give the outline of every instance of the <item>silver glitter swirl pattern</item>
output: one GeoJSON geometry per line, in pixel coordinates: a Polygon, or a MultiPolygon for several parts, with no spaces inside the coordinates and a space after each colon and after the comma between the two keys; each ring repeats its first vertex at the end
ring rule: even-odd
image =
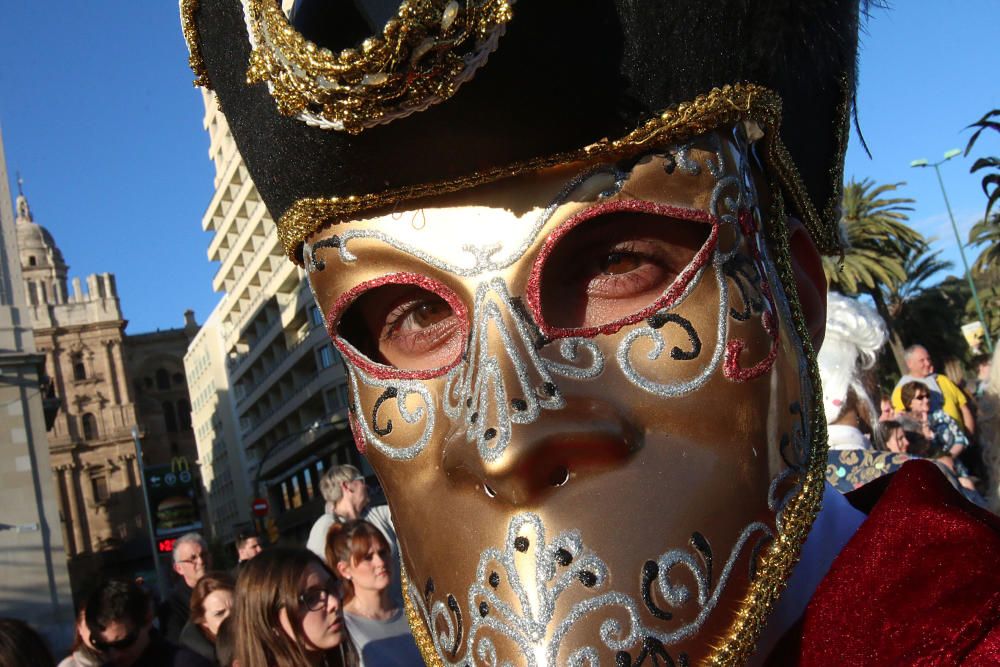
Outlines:
{"type": "Polygon", "coordinates": [[[412,460],[426,448],[434,429],[435,421],[435,401],[425,384],[421,381],[392,379],[380,379],[369,376],[352,364],[345,364],[352,391],[353,405],[357,420],[367,443],[389,458],[396,460],[412,460]],[[403,447],[395,447],[383,441],[373,430],[364,416],[359,397],[359,381],[368,387],[393,388],[397,390],[395,401],[398,412],[405,422],[412,425],[424,420],[424,428],[419,438],[413,444],[403,447]],[[407,407],[407,398],[412,395],[419,396],[423,404],[412,411],[407,407]]]}
{"type": "Polygon", "coordinates": [[[595,342],[588,339],[566,339],[559,344],[559,351],[565,361],[578,362],[584,349],[588,357],[586,366],[566,364],[541,358],[535,347],[532,333],[518,311],[510,308],[511,297],[503,278],[496,277],[478,286],[472,311],[476,316],[465,361],[447,374],[442,408],[450,418],[466,423],[466,440],[475,443],[480,456],[486,462],[496,461],[504,452],[510,441],[513,424],[528,424],[538,419],[541,409],[560,409],[566,404],[553,381],[553,375],[583,379],[597,377],[604,370],[604,356],[595,342]],[[509,363],[516,378],[516,386],[509,388],[503,377],[503,363],[509,363]],[[489,339],[492,330],[499,336],[499,352],[492,352],[489,339]],[[512,410],[513,400],[523,401],[521,410],[512,410]],[[513,323],[513,334],[507,322],[513,323]],[[543,389],[547,387],[552,391],[547,394],[543,389]]]}
{"type": "MultiPolygon", "coordinates": [[[[691,622],[671,631],[657,631],[643,623],[639,604],[630,596],[617,591],[597,592],[607,582],[608,572],[605,562],[585,548],[578,530],[564,531],[547,544],[544,523],[535,513],[521,513],[511,518],[503,549],[490,548],[483,551],[467,598],[469,625],[465,635],[465,650],[451,650],[460,639],[452,612],[439,600],[430,604],[412,582],[406,594],[427,625],[437,653],[447,667],[475,663],[468,658],[474,653],[485,665],[498,666],[497,650],[490,636],[480,636],[484,630],[511,640],[518,648],[526,664],[532,667],[554,667],[566,637],[585,618],[602,611],[607,615],[599,627],[598,638],[605,649],[616,652],[634,647],[650,636],[668,646],[695,635],[715,607],[738,560],[753,536],[773,538],[775,533],[765,524],[756,521],[745,527],[729,555],[717,582],[712,583],[705,566],[687,550],[674,549],[659,556],[657,584],[666,603],[676,608],[692,600],[688,588],[671,580],[671,572],[679,567],[689,570],[696,582],[698,614],[691,622]],[[581,592],[594,588],[595,594],[574,603],[564,617],[555,617],[556,602],[570,590],[581,592]],[[514,561],[519,556],[531,559],[530,581],[523,581],[514,561]],[[505,601],[495,591],[506,583],[515,603],[505,601]],[[624,613],[627,624],[611,613],[612,608],[624,613]],[[569,553],[568,564],[560,565],[559,553],[569,553]],[[505,576],[489,582],[499,569],[505,576]],[[527,544],[518,549],[518,541],[528,539],[527,544]]],[[[589,645],[569,649],[569,665],[600,665],[599,646],[589,645]]],[[[503,667],[513,663],[504,660],[503,667]]]]}

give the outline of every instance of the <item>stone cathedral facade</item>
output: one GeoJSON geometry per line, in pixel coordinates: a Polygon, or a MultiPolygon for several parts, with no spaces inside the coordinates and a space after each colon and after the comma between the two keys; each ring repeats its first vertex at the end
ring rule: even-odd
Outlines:
{"type": "Polygon", "coordinates": [[[38,353],[45,355],[45,370],[60,408],[48,433],[50,457],[74,596],[79,596],[89,578],[96,572],[151,576],[153,568],[143,503],[141,475],[132,433],[134,427],[141,434],[146,465],[168,464],[179,456],[195,466],[196,452],[190,417],[190,405],[183,367],[183,355],[191,338],[198,332],[191,312],[186,314],[186,327],[128,337],[113,274],[104,273],[68,280],[68,267],[49,230],[35,222],[26,197],[20,193],[16,201],[16,233],[23,280],[38,353]]]}

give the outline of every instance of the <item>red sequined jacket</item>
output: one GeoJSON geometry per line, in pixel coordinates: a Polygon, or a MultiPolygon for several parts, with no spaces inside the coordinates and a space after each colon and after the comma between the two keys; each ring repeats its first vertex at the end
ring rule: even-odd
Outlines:
{"type": "Polygon", "coordinates": [[[834,561],[797,624],[787,632],[768,658],[767,665],[823,666],[828,665],[1000,665],[1000,518],[966,501],[929,461],[910,461],[893,475],[882,477],[847,495],[853,506],[869,515],[834,561]]]}

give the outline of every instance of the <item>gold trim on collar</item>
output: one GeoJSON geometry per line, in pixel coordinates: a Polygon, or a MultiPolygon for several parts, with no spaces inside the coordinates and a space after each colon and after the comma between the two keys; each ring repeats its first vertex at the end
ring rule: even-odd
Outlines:
{"type": "Polygon", "coordinates": [[[382,35],[366,38],[357,49],[351,48],[335,53],[306,39],[291,25],[276,0],[243,0],[252,51],[247,78],[248,83],[266,82],[280,112],[319,127],[353,133],[419,111],[450,97],[484,63],[512,16],[510,0],[403,0],[395,17],[387,22],[382,35]]]}
{"type": "Polygon", "coordinates": [[[754,120],[764,126],[770,148],[766,154],[770,167],[774,169],[782,186],[821,252],[834,255],[841,250],[836,221],[824,221],[814,207],[788,151],[780,141],[781,100],[776,93],[760,85],[742,83],[715,89],[691,102],[676,105],[620,139],[604,140],[583,148],[474,173],[451,180],[403,187],[382,192],[340,197],[299,199],[278,220],[278,233],[287,255],[296,263],[301,264],[298,250],[303,241],[323,226],[357,216],[362,212],[418,198],[448,193],[557,165],[599,159],[649,145],[674,143],[694,137],[726,124],[744,120],[754,120]]]}

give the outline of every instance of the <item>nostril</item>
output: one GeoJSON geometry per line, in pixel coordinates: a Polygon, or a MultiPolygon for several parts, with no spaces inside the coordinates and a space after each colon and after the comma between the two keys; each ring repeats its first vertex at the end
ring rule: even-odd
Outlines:
{"type": "Polygon", "coordinates": [[[550,484],[554,487],[559,487],[565,485],[569,480],[569,472],[567,467],[560,466],[553,469],[550,476],[550,484]]]}

